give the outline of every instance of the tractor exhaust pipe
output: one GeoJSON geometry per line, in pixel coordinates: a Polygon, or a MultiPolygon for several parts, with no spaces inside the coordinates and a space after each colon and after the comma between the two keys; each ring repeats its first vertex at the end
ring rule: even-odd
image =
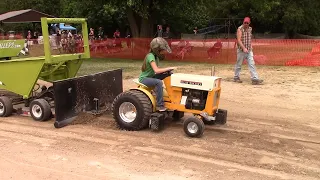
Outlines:
{"type": "Polygon", "coordinates": [[[215,76],[215,66],[212,66],[211,71],[211,76],[215,76]]]}

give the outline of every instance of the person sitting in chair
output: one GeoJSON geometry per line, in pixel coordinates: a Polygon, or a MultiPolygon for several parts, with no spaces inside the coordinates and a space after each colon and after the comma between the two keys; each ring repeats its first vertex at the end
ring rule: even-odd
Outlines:
{"type": "Polygon", "coordinates": [[[222,43],[220,39],[218,39],[216,43],[214,43],[213,47],[212,47],[207,50],[208,58],[208,59],[212,59],[212,58],[217,56],[221,51],[222,47],[222,43]]]}
{"type": "Polygon", "coordinates": [[[165,57],[165,52],[166,50],[169,54],[170,53],[172,52],[166,40],[160,37],[157,37],[152,40],[150,44],[150,52],[146,55],[142,66],[141,71],[139,78],[139,82],[143,84],[148,87],[155,87],[157,104],[157,110],[160,111],[166,111],[166,109],[164,105],[163,94],[163,81],[154,77],[157,73],[158,74],[171,70],[176,69],[176,67],[160,68],[159,67],[159,60],[163,60],[165,57]]]}

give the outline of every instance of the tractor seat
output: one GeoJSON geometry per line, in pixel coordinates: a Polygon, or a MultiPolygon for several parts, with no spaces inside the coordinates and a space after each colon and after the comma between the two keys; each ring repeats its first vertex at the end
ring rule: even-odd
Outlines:
{"type": "Polygon", "coordinates": [[[138,77],[137,79],[133,79],[133,83],[134,82],[138,85],[146,89],[148,89],[150,88],[145,85],[139,82],[139,81],[138,77]]]}

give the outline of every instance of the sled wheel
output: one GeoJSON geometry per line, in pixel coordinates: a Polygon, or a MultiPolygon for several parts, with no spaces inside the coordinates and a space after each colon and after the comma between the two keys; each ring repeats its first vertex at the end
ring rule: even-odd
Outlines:
{"type": "Polygon", "coordinates": [[[30,104],[30,113],[33,119],[37,121],[45,121],[49,119],[50,119],[51,115],[51,108],[48,102],[44,99],[35,99],[37,100],[33,100],[30,104]]]}
{"type": "Polygon", "coordinates": [[[1,96],[0,99],[0,117],[7,117],[11,115],[13,111],[13,107],[12,100],[9,98],[5,96],[1,96]]]}
{"type": "Polygon", "coordinates": [[[115,99],[113,103],[112,108],[113,117],[117,123],[120,129],[122,129],[132,131],[140,130],[145,128],[149,126],[148,125],[152,111],[152,104],[149,98],[142,92],[135,90],[129,90],[131,91],[124,92],[118,95],[115,99]]]}
{"type": "Polygon", "coordinates": [[[205,127],[205,126],[202,120],[194,116],[191,117],[185,120],[183,124],[184,128],[184,132],[190,137],[201,137],[203,134],[205,127]]]}

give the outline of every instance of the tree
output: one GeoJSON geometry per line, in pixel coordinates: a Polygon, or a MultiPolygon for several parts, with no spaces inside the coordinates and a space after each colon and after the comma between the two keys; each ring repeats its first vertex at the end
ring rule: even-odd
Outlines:
{"type": "MultiPolygon", "coordinates": [[[[289,0],[226,0],[222,1],[214,0],[121,0],[53,0],[49,1],[43,0],[0,0],[0,13],[3,13],[14,10],[28,9],[30,8],[59,17],[83,17],[88,18],[88,23],[90,27],[97,27],[101,26],[109,30],[113,31],[117,28],[123,29],[130,27],[133,37],[153,37],[157,24],[163,24],[171,26],[171,29],[179,33],[191,32],[194,27],[200,28],[209,26],[209,23],[215,18],[242,18],[246,16],[250,16],[253,22],[255,32],[274,32],[281,33],[285,32],[291,39],[295,34],[300,33],[311,35],[320,35],[320,30],[318,26],[320,23],[320,15],[317,11],[320,7],[320,1],[315,1],[303,0],[299,1],[289,0]]],[[[18,25],[14,27],[22,27],[22,25],[18,25]]],[[[240,20],[237,25],[241,24],[240,20]]]]}

